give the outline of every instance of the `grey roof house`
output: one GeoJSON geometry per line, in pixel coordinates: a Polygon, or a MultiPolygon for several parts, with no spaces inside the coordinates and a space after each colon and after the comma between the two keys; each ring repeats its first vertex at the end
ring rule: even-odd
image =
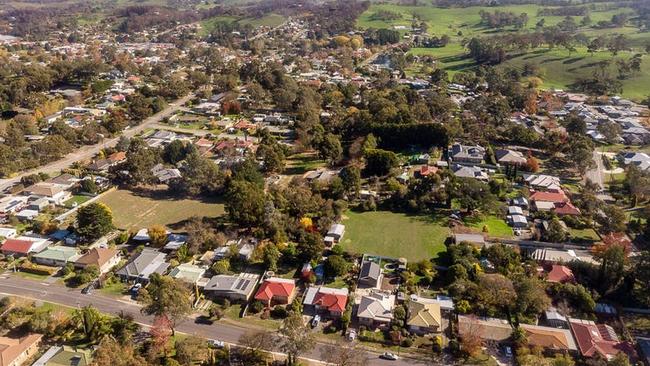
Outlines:
{"type": "Polygon", "coordinates": [[[133,257],[127,264],[115,273],[124,281],[148,282],[149,278],[153,273],[164,274],[171,265],[165,261],[165,254],[153,249],[145,248],[142,252],[133,257]]]}
{"type": "Polygon", "coordinates": [[[217,275],[211,278],[209,282],[205,285],[204,290],[205,294],[212,297],[222,298],[226,298],[233,301],[248,301],[251,297],[260,279],[260,275],[249,273],[241,273],[234,275],[217,275]]]}
{"type": "Polygon", "coordinates": [[[359,276],[358,285],[364,287],[368,287],[372,288],[377,287],[381,282],[381,270],[380,265],[376,263],[371,261],[367,261],[362,264],[359,276]]]}
{"type": "Polygon", "coordinates": [[[456,143],[450,147],[449,152],[449,156],[453,162],[463,162],[479,164],[482,163],[484,157],[486,152],[484,148],[480,146],[467,146],[456,143]]]}

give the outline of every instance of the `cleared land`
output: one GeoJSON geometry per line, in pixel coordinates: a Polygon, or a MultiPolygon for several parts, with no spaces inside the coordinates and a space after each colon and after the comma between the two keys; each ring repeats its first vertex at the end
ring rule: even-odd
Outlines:
{"type": "Polygon", "coordinates": [[[218,217],[224,214],[224,205],[219,202],[212,202],[175,198],[162,191],[144,194],[140,194],[132,191],[119,189],[105,193],[99,200],[109,206],[113,210],[114,223],[118,228],[132,231],[158,224],[167,226],[171,229],[175,229],[184,221],[194,216],[218,217]]]}
{"type": "MultiPolygon", "coordinates": [[[[428,33],[435,36],[448,35],[452,41],[444,48],[412,48],[409,53],[418,56],[432,56],[440,66],[451,74],[472,69],[477,66],[473,59],[469,58],[461,42],[473,36],[485,36],[511,33],[516,31],[509,26],[499,30],[487,28],[480,24],[480,11],[493,12],[497,10],[516,14],[527,13],[529,20],[525,30],[534,30],[537,22],[543,19],[546,26],[554,25],[563,20],[564,16],[539,16],[538,11],[544,7],[536,5],[522,5],[491,7],[443,8],[386,4],[377,4],[372,6],[358,18],[357,25],[361,28],[392,28],[396,26],[410,27],[414,14],[428,24],[428,33]],[[400,18],[388,21],[372,19],[378,11],[387,11],[398,14],[400,18]]],[[[557,88],[566,89],[579,78],[591,76],[596,68],[599,61],[605,60],[628,59],[638,52],[644,53],[645,44],[650,41],[650,32],[640,32],[636,27],[627,27],[598,29],[583,27],[578,30],[589,37],[600,35],[626,34],[630,40],[630,44],[634,49],[629,52],[622,52],[615,56],[608,52],[602,51],[590,56],[585,47],[577,47],[576,51],[570,52],[562,48],[540,48],[519,53],[513,53],[503,66],[510,66],[521,69],[527,62],[540,66],[543,82],[542,88],[557,88]]],[[[640,71],[623,81],[623,96],[639,101],[648,96],[646,87],[650,82],[650,64],[644,59],[640,71]]],[[[632,9],[623,8],[605,11],[591,11],[589,15],[593,24],[602,21],[609,21],[613,15],[623,13],[632,14],[632,9]]],[[[418,65],[407,70],[409,74],[416,75],[427,71],[418,65]]],[[[611,74],[616,75],[616,63],[612,61],[611,74]]],[[[577,15],[574,20],[579,24],[583,17],[577,15]]],[[[404,34],[408,30],[399,30],[404,34]]]]}
{"type": "Polygon", "coordinates": [[[468,226],[477,230],[478,231],[482,231],[484,226],[486,226],[488,230],[487,234],[492,237],[509,238],[513,236],[513,232],[511,228],[504,220],[499,218],[491,215],[489,216],[466,218],[465,221],[468,226]]]}
{"type": "Polygon", "coordinates": [[[360,213],[349,211],[344,216],[343,223],[346,227],[344,238],[341,244],[345,250],[362,254],[372,254],[395,258],[404,257],[411,261],[417,261],[437,257],[439,253],[445,251],[444,241],[450,234],[449,228],[445,227],[442,218],[426,216],[410,215],[385,211],[368,212],[360,213]]]}
{"type": "Polygon", "coordinates": [[[216,26],[220,23],[238,23],[242,25],[249,25],[253,27],[260,27],[262,26],[275,27],[283,23],[286,19],[282,16],[277,14],[272,13],[261,17],[240,18],[232,16],[219,16],[207,19],[201,22],[201,35],[209,35],[216,26]]]}

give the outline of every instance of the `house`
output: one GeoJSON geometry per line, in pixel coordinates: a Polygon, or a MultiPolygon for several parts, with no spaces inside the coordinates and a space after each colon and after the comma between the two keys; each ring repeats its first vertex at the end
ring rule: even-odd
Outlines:
{"type": "Polygon", "coordinates": [[[255,299],[264,303],[269,307],[273,304],[288,304],[293,301],[296,294],[296,285],[295,280],[291,279],[278,278],[272,277],[264,280],[254,297],[255,299]]]}
{"type": "Polygon", "coordinates": [[[121,261],[120,250],[109,248],[101,248],[97,247],[91,249],[75,261],[75,267],[82,269],[90,265],[94,265],[98,267],[101,274],[107,273],[121,261]]]}
{"type": "Polygon", "coordinates": [[[75,262],[80,256],[76,249],[71,247],[63,246],[55,246],[47,248],[43,251],[32,256],[32,261],[39,264],[49,266],[58,267],[62,267],[69,263],[75,262]]]}
{"type": "Polygon", "coordinates": [[[570,202],[562,202],[560,203],[555,203],[555,206],[553,210],[554,213],[559,216],[579,216],[582,212],[570,202]]]}
{"type": "Polygon", "coordinates": [[[40,211],[29,209],[23,209],[15,214],[15,216],[19,221],[24,222],[28,222],[32,221],[38,216],[39,212],[40,211]]]}
{"type": "Polygon", "coordinates": [[[560,329],[542,326],[524,324],[520,324],[520,327],[526,336],[527,341],[529,346],[534,347],[540,347],[546,350],[567,352],[577,350],[577,347],[571,331],[567,329],[560,329]]]}
{"type": "Polygon", "coordinates": [[[15,228],[7,227],[0,227],[0,237],[3,238],[15,238],[17,235],[17,231],[15,228]]]}
{"type": "Polygon", "coordinates": [[[187,263],[183,263],[176,267],[171,270],[169,274],[170,277],[184,281],[191,284],[197,284],[203,277],[206,271],[206,269],[202,267],[195,265],[187,263]]]}
{"type": "Polygon", "coordinates": [[[524,213],[521,207],[517,206],[509,206],[508,209],[508,215],[524,215],[524,213]]]}
{"type": "Polygon", "coordinates": [[[244,272],[234,275],[219,275],[212,277],[203,290],[206,295],[213,298],[225,298],[234,301],[246,302],[250,299],[257,284],[260,278],[260,275],[244,272]]]}
{"type": "Polygon", "coordinates": [[[376,288],[380,285],[382,276],[380,265],[372,261],[366,261],[362,264],[359,276],[358,285],[362,287],[371,288],[376,288]]]}
{"type": "Polygon", "coordinates": [[[477,179],[483,181],[489,180],[489,176],[487,172],[485,172],[482,168],[474,166],[469,166],[459,165],[455,164],[452,168],[455,176],[462,178],[468,178],[477,179]]]}
{"type": "Polygon", "coordinates": [[[570,327],[578,346],[581,355],[585,357],[590,358],[598,355],[608,360],[616,356],[618,353],[623,352],[628,355],[634,355],[634,349],[629,343],[620,341],[613,328],[604,324],[596,324],[592,321],[579,319],[569,318],[570,327]]]}
{"type": "Polygon", "coordinates": [[[303,303],[305,310],[313,313],[324,314],[332,318],[339,318],[345,310],[348,299],[348,289],[346,288],[339,289],[322,286],[310,286],[307,291],[304,298],[303,303]]]}
{"type": "Polygon", "coordinates": [[[64,201],[68,200],[71,196],[71,193],[60,186],[56,184],[52,183],[45,182],[41,182],[33,185],[25,189],[25,192],[32,196],[46,198],[50,202],[57,205],[62,205],[64,201]]]}
{"type": "Polygon", "coordinates": [[[556,205],[552,202],[542,201],[533,201],[533,206],[536,211],[545,212],[550,212],[554,210],[556,205]]]}
{"type": "Polygon", "coordinates": [[[238,252],[239,258],[242,260],[246,261],[250,260],[255,249],[255,244],[251,243],[246,243],[242,244],[238,252]]]}
{"type": "Polygon", "coordinates": [[[538,202],[551,202],[555,204],[560,204],[564,203],[569,202],[569,199],[564,192],[560,189],[561,190],[537,191],[531,192],[529,200],[535,204],[538,202]]]}
{"type": "Polygon", "coordinates": [[[29,197],[25,196],[14,196],[10,195],[0,199],[0,215],[8,215],[16,213],[24,208],[28,201],[29,197]]]}
{"type": "Polygon", "coordinates": [[[72,348],[64,346],[52,346],[34,363],[30,366],[86,366],[91,364],[92,356],[90,351],[77,351],[72,348]]]}
{"type": "Polygon", "coordinates": [[[38,353],[38,348],[44,335],[32,333],[24,337],[18,338],[10,337],[6,336],[0,337],[0,366],[22,366],[25,362],[38,353]]]}
{"type": "Polygon", "coordinates": [[[187,242],[188,237],[187,235],[181,234],[169,233],[168,236],[167,242],[163,248],[163,250],[170,251],[175,251],[177,250],[187,242]]]}
{"type": "Polygon", "coordinates": [[[153,273],[164,274],[171,265],[165,261],[165,254],[154,249],[146,248],[136,255],[123,267],[116,272],[116,273],[123,281],[148,282],[149,278],[153,273]]]}
{"type": "Polygon", "coordinates": [[[341,224],[336,223],[331,225],[327,233],[324,238],[325,244],[331,247],[333,245],[339,243],[343,236],[345,231],[345,226],[341,224]]]}
{"type": "Polygon", "coordinates": [[[29,203],[26,208],[28,210],[36,211],[37,213],[40,212],[44,211],[46,208],[50,206],[50,202],[45,198],[39,198],[29,203]]]}
{"type": "Polygon", "coordinates": [[[406,323],[410,331],[417,334],[438,333],[442,328],[441,305],[435,302],[425,301],[419,301],[411,301],[408,306],[408,315],[406,323]]]}
{"type": "Polygon", "coordinates": [[[509,340],[512,334],[513,330],[510,324],[506,320],[494,318],[483,318],[472,316],[458,315],[458,331],[461,338],[465,335],[471,334],[472,335],[477,336],[484,340],[503,342],[509,340]]]}
{"type": "Polygon", "coordinates": [[[527,209],[529,205],[529,200],[524,197],[516,197],[511,200],[511,205],[519,207],[523,209],[527,209]]]}
{"type": "Polygon", "coordinates": [[[485,155],[485,148],[478,146],[467,146],[456,143],[450,147],[449,152],[449,158],[454,162],[460,162],[478,164],[482,163],[485,155]]]}
{"type": "Polygon", "coordinates": [[[368,295],[362,296],[357,311],[357,316],[360,324],[372,327],[382,327],[387,326],[393,321],[393,312],[395,301],[395,295],[379,292],[373,292],[368,295]]]}
{"type": "Polygon", "coordinates": [[[18,257],[27,256],[28,254],[42,252],[51,242],[44,238],[28,236],[21,236],[16,238],[6,239],[0,248],[0,251],[5,255],[11,255],[18,257]]]}
{"type": "Polygon", "coordinates": [[[641,352],[641,359],[645,362],[646,366],[650,366],[650,338],[640,337],[636,337],[636,340],[639,348],[641,352]]]}
{"type": "Polygon", "coordinates": [[[439,169],[437,167],[428,165],[422,165],[419,170],[415,172],[415,176],[421,178],[436,174],[437,173],[439,169]]]}
{"type": "Polygon", "coordinates": [[[519,214],[515,214],[513,215],[509,215],[507,216],[507,220],[509,225],[515,228],[527,228],[528,226],[528,222],[526,216],[519,214]]]}
{"type": "Polygon", "coordinates": [[[524,175],[523,177],[526,184],[530,187],[534,189],[541,190],[561,190],[560,179],[561,178],[553,176],[545,175],[529,174],[531,175],[524,175]]]}
{"type": "Polygon", "coordinates": [[[68,173],[64,173],[56,177],[48,179],[46,182],[54,184],[61,186],[64,190],[69,190],[75,186],[80,180],[80,179],[73,175],[68,173]]]}
{"type": "Polygon", "coordinates": [[[553,264],[548,272],[547,277],[547,281],[553,283],[559,283],[574,282],[575,278],[570,268],[563,265],[553,264]]]}
{"type": "Polygon", "coordinates": [[[495,156],[499,164],[506,165],[523,165],[527,163],[527,159],[521,152],[507,149],[497,149],[495,152],[495,156]]]}
{"type": "Polygon", "coordinates": [[[563,315],[555,308],[552,307],[544,312],[545,323],[550,326],[556,328],[569,328],[567,318],[563,315]]]}

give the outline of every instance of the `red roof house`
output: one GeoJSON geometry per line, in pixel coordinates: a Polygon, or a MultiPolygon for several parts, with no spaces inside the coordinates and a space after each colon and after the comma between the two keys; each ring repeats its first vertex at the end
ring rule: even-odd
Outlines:
{"type": "Polygon", "coordinates": [[[417,174],[422,177],[428,176],[434,174],[436,174],[438,170],[438,168],[434,166],[424,165],[418,170],[417,174]]]}
{"type": "Polygon", "coordinates": [[[574,276],[572,272],[568,267],[561,265],[552,265],[551,269],[548,273],[547,280],[548,282],[557,283],[573,282],[575,280],[574,276]]]}
{"type": "Polygon", "coordinates": [[[592,357],[599,355],[607,359],[615,357],[618,353],[623,352],[630,356],[634,356],[634,349],[628,342],[621,342],[615,332],[610,326],[602,324],[596,325],[593,321],[577,319],[569,319],[570,326],[578,345],[581,354],[585,357],[592,357]]]}
{"type": "Polygon", "coordinates": [[[267,278],[262,284],[255,295],[254,298],[267,304],[267,306],[271,306],[271,304],[287,304],[291,302],[296,292],[296,286],[295,281],[291,279],[275,278],[267,278]]]}
{"type": "Polygon", "coordinates": [[[531,192],[529,199],[532,202],[536,201],[551,202],[558,204],[569,202],[569,199],[563,191],[559,190],[560,191],[539,191],[531,192]]]}
{"type": "Polygon", "coordinates": [[[35,252],[39,252],[44,249],[48,244],[47,240],[39,238],[33,238],[33,240],[27,237],[18,237],[20,238],[6,239],[0,248],[1,252],[6,255],[25,256],[31,253],[35,252]]]}
{"type": "Polygon", "coordinates": [[[339,289],[331,288],[320,286],[312,286],[307,291],[303,304],[306,306],[314,308],[315,312],[325,312],[334,317],[340,317],[346,308],[348,297],[348,292],[347,288],[339,289]]]}
{"type": "Polygon", "coordinates": [[[559,216],[567,216],[565,215],[577,216],[581,214],[581,211],[570,202],[562,202],[558,203],[555,203],[555,209],[552,211],[554,212],[559,216]]]}

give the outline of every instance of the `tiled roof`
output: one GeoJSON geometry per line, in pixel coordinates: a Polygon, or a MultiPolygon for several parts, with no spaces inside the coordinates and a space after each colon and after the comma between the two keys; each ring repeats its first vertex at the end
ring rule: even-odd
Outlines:
{"type": "Polygon", "coordinates": [[[15,239],[6,239],[1,248],[2,251],[12,252],[17,253],[28,254],[32,248],[33,242],[25,240],[15,239]]]}
{"type": "Polygon", "coordinates": [[[554,282],[558,283],[569,282],[574,280],[574,276],[572,272],[568,267],[561,265],[553,265],[551,269],[548,274],[547,281],[550,282],[554,282]]]}
{"type": "Polygon", "coordinates": [[[77,260],[76,263],[86,265],[91,265],[93,264],[101,267],[116,255],[119,251],[115,249],[105,248],[93,248],[77,260]]]}
{"type": "Polygon", "coordinates": [[[268,301],[275,297],[288,297],[292,294],[295,289],[295,281],[291,280],[284,279],[278,278],[269,278],[264,281],[255,295],[255,299],[264,301],[268,301]]]}

